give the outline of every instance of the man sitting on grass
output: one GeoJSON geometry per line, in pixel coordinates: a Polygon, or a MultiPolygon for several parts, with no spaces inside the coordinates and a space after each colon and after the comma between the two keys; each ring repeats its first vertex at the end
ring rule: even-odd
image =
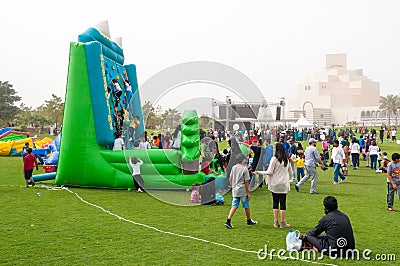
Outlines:
{"type": "Polygon", "coordinates": [[[338,255],[342,257],[346,255],[346,250],[355,249],[355,242],[352,228],[349,217],[338,210],[338,206],[337,199],[332,196],[328,196],[323,200],[325,216],[321,218],[316,227],[308,232],[306,238],[312,245],[314,250],[330,256],[338,255]],[[324,232],[327,234],[320,234],[324,232]]]}

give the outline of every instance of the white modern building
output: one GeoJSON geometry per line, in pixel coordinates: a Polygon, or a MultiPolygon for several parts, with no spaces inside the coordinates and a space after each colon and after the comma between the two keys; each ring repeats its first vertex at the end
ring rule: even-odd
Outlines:
{"type": "Polygon", "coordinates": [[[315,75],[314,77],[299,85],[295,99],[289,99],[287,111],[287,119],[299,118],[302,113],[307,120],[319,126],[329,126],[333,124],[344,124],[351,121],[357,121],[359,124],[366,123],[365,125],[379,125],[386,120],[386,116],[383,112],[379,111],[380,87],[379,82],[373,81],[364,75],[362,69],[351,70],[347,69],[347,58],[346,54],[328,54],[326,57],[326,64],[325,69],[315,75]]]}

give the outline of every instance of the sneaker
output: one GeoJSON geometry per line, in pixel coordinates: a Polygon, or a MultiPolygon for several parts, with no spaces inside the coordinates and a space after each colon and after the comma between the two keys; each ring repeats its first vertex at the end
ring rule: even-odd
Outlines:
{"type": "Polygon", "coordinates": [[[291,179],[290,181],[291,183],[297,181],[295,179],[291,179]]]}
{"type": "Polygon", "coordinates": [[[340,182],[342,183],[346,181],[346,179],[341,179],[340,182]]]}
{"type": "Polygon", "coordinates": [[[224,223],[225,227],[227,227],[229,229],[233,229],[233,227],[231,223],[227,221],[224,223]]]}
{"type": "Polygon", "coordinates": [[[29,188],[29,186],[27,185],[23,186],[26,188],[29,188]]]}
{"type": "Polygon", "coordinates": [[[312,192],[309,193],[311,194],[320,194],[318,192],[314,191],[312,192]]]}
{"type": "Polygon", "coordinates": [[[32,182],[31,186],[32,185],[33,188],[35,186],[35,182],[32,182]]]}
{"type": "Polygon", "coordinates": [[[390,211],[396,212],[396,210],[392,207],[388,207],[387,210],[390,211]]]}
{"type": "Polygon", "coordinates": [[[297,185],[295,185],[295,188],[298,193],[299,191],[299,187],[298,189],[297,185]]]}
{"type": "Polygon", "coordinates": [[[143,192],[139,187],[137,191],[138,192],[142,193],[143,192]]]}
{"type": "Polygon", "coordinates": [[[332,182],[332,184],[337,185],[339,183],[337,182],[332,182]]]}
{"type": "Polygon", "coordinates": [[[247,221],[247,225],[251,226],[252,225],[256,225],[257,223],[257,221],[253,221],[252,219],[249,221],[247,221]]]}
{"type": "Polygon", "coordinates": [[[274,227],[276,228],[280,227],[280,226],[277,220],[274,220],[274,227]]]}

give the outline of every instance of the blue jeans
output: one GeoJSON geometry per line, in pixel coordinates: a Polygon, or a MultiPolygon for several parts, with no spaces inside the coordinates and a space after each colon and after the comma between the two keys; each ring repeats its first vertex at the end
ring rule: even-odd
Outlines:
{"type": "Polygon", "coordinates": [[[306,164],[305,168],[307,173],[296,185],[298,188],[302,187],[307,180],[311,177],[312,178],[310,192],[311,193],[317,192],[316,191],[317,182],[318,178],[318,174],[316,168],[316,166],[307,166],[306,164]]]}
{"type": "Polygon", "coordinates": [[[388,182],[387,183],[388,188],[387,199],[387,204],[388,208],[391,207],[393,207],[394,197],[395,191],[397,194],[397,196],[400,201],[400,181],[395,181],[395,182],[398,187],[397,191],[394,190],[393,187],[392,183],[388,182]]]}
{"type": "Polygon", "coordinates": [[[371,163],[371,168],[375,170],[377,170],[376,164],[377,166],[377,161],[378,155],[374,154],[372,155],[370,155],[371,163]]]}
{"type": "Polygon", "coordinates": [[[297,168],[297,181],[299,182],[302,177],[303,179],[304,175],[305,177],[304,168],[297,168]]]}
{"type": "Polygon", "coordinates": [[[341,166],[341,164],[339,163],[334,163],[334,182],[338,183],[336,182],[338,182],[338,177],[339,175],[341,179],[344,180],[345,180],[345,176],[340,172],[341,166]]]}

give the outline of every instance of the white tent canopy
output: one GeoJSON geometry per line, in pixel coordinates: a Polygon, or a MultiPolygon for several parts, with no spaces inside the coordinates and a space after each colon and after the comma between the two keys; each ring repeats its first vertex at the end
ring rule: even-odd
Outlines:
{"type": "Polygon", "coordinates": [[[306,119],[302,114],[298,121],[294,124],[293,123],[293,127],[299,129],[308,128],[312,128],[314,125],[306,120],[306,119]]]}

